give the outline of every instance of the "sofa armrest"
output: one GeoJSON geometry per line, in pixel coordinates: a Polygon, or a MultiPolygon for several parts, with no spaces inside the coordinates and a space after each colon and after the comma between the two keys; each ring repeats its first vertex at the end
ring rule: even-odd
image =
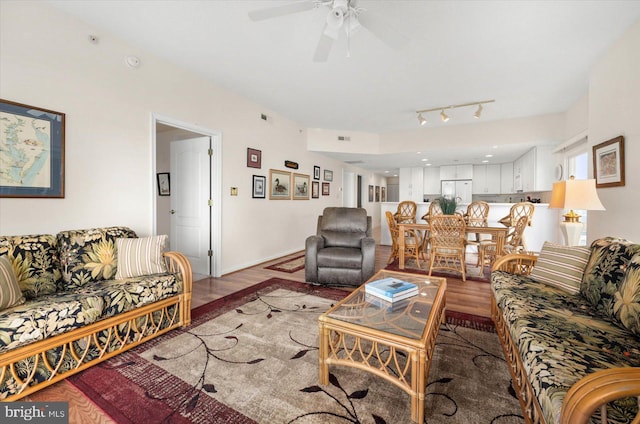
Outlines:
{"type": "Polygon", "coordinates": [[[185,327],[189,325],[191,321],[191,309],[193,278],[192,268],[188,259],[182,253],[173,251],[163,253],[166,263],[168,272],[176,273],[180,273],[182,277],[182,282],[183,286],[181,320],[185,327]]]}
{"type": "Polygon", "coordinates": [[[502,256],[495,261],[492,268],[492,271],[505,271],[513,274],[528,275],[530,274],[537,260],[537,256],[528,254],[516,253],[502,256]]]}
{"type": "MultiPolygon", "coordinates": [[[[640,368],[623,367],[603,370],[592,373],[586,376],[573,385],[567,394],[563,402],[561,423],[581,424],[590,422],[592,414],[599,408],[605,406],[608,402],[627,397],[635,397],[640,396],[640,368]]],[[[640,412],[634,419],[634,423],[640,421],[640,412]]]]}
{"type": "Polygon", "coordinates": [[[324,247],[324,240],[323,236],[314,235],[307,237],[305,244],[305,282],[318,282],[318,272],[317,257],[318,251],[324,247]]]}

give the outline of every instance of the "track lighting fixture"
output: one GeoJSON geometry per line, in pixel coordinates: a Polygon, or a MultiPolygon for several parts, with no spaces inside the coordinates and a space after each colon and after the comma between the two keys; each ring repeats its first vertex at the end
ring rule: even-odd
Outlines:
{"type": "Polygon", "coordinates": [[[473,115],[477,120],[481,117],[483,110],[483,104],[492,103],[496,101],[492,99],[492,100],[479,101],[453,105],[437,107],[428,109],[418,110],[416,112],[418,115],[418,121],[421,126],[424,126],[428,121],[424,116],[425,113],[436,111],[440,111],[440,116],[443,122],[447,122],[450,118],[444,111],[448,109],[461,108],[471,106],[477,106],[477,109],[473,115]]]}
{"type": "Polygon", "coordinates": [[[483,108],[482,104],[478,104],[478,108],[474,114],[474,117],[477,119],[479,119],[481,115],[483,108]]]}

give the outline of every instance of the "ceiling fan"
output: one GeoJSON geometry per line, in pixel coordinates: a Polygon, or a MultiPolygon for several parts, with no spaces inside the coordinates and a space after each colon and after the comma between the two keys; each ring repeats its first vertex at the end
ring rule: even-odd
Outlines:
{"type": "Polygon", "coordinates": [[[328,8],[328,12],[321,37],[317,45],[313,59],[317,62],[325,62],[328,58],[333,42],[338,39],[341,30],[346,31],[348,41],[352,33],[362,26],[391,48],[398,49],[405,44],[406,38],[391,27],[383,20],[357,6],[357,0],[306,0],[279,6],[256,10],[249,12],[250,20],[259,21],[296,13],[303,12],[322,7],[328,8]]]}

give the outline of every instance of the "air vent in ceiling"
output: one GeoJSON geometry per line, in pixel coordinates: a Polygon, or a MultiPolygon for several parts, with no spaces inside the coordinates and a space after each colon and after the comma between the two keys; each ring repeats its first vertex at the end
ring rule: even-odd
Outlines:
{"type": "Polygon", "coordinates": [[[350,141],[350,137],[348,136],[338,136],[338,140],[341,141],[350,141]]]}

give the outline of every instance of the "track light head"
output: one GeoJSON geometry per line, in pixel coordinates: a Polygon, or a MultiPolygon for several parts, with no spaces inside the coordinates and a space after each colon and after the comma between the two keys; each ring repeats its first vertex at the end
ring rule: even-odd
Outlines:
{"type": "Polygon", "coordinates": [[[423,117],[423,116],[420,112],[418,115],[418,120],[420,125],[423,126],[427,124],[427,119],[423,117]]]}
{"type": "Polygon", "coordinates": [[[440,114],[441,118],[443,122],[447,122],[449,119],[449,117],[445,112],[443,108],[440,114]]]}
{"type": "Polygon", "coordinates": [[[476,111],[473,116],[477,119],[479,119],[481,116],[483,108],[482,104],[478,104],[478,109],[476,111]]]}

